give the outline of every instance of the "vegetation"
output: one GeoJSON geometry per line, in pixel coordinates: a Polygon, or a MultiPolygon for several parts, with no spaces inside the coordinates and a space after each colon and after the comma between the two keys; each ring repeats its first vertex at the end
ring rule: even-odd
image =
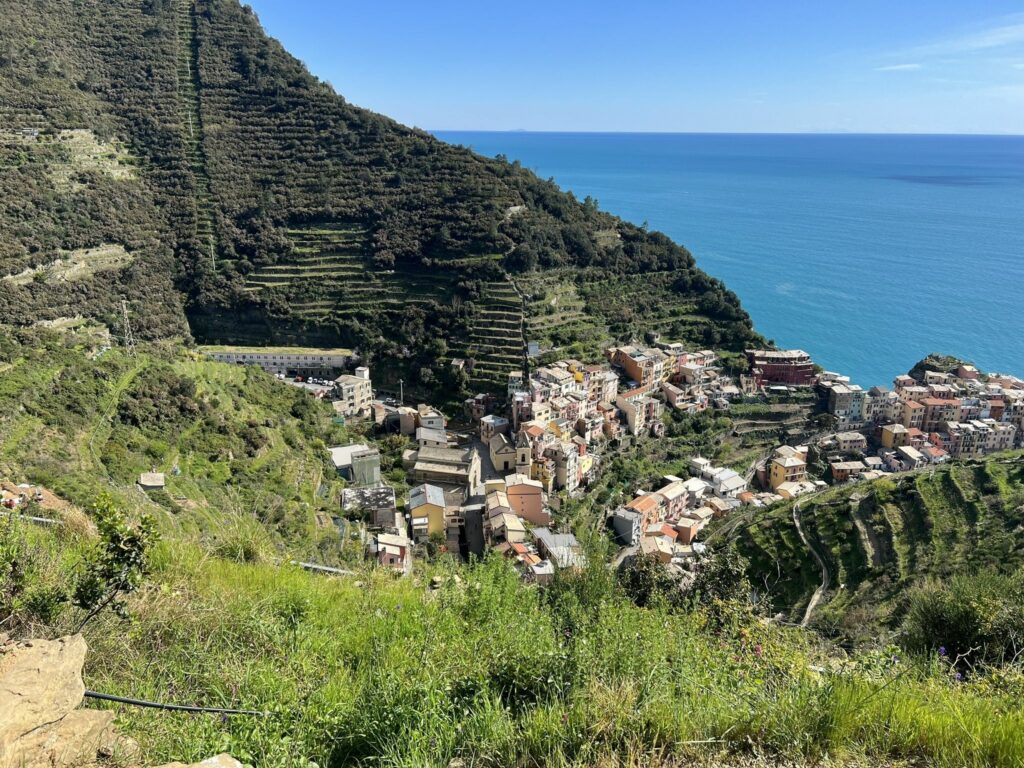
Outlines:
{"type": "MultiPolygon", "coordinates": [[[[990,455],[983,460],[944,465],[933,470],[836,488],[799,502],[802,528],[830,569],[833,590],[813,615],[813,625],[830,636],[854,642],[875,642],[881,633],[903,634],[911,648],[945,648],[960,653],[977,646],[979,658],[1011,657],[1023,646],[1019,630],[997,618],[1005,612],[1024,614],[1018,580],[1024,572],[1024,453],[990,455]]],[[[755,583],[774,603],[775,608],[798,617],[822,579],[818,565],[794,529],[791,502],[748,514],[730,529],[740,550],[750,561],[755,583]]]]}
{"type": "MultiPolygon", "coordinates": [[[[515,570],[499,557],[458,571],[443,562],[413,580],[369,570],[355,579],[329,579],[290,568],[212,558],[189,545],[164,541],[152,551],[152,576],[130,602],[131,624],[104,612],[84,630],[91,647],[85,675],[89,688],[142,698],[267,711],[265,718],[178,715],[125,707],[116,708],[119,727],[139,741],[149,764],[175,758],[194,760],[224,749],[257,765],[448,765],[457,758],[469,765],[748,764],[761,755],[767,765],[784,759],[810,764],[856,760],[948,766],[1018,766],[1024,754],[1019,703],[1024,680],[1012,666],[991,675],[960,675],[939,656],[894,658],[891,651],[845,657],[815,643],[813,635],[761,623],[741,601],[719,601],[716,614],[702,607],[678,609],[656,602],[642,608],[632,604],[599,561],[578,576],[562,576],[547,590],[523,585],[515,570]],[[444,586],[430,591],[422,582],[439,575],[444,586]]],[[[66,576],[77,543],[65,534],[0,524],[0,542],[19,536],[27,543],[26,576],[36,594],[66,576]]],[[[17,626],[56,635],[72,628],[80,613],[71,606],[41,622],[24,600],[16,607],[17,626]]]]}
{"type": "Polygon", "coordinates": [[[22,275],[19,280],[0,280],[0,322],[18,323],[83,314],[114,324],[122,297],[128,297],[143,338],[193,335],[205,342],[347,345],[383,362],[381,376],[442,392],[454,386],[446,364],[451,357],[474,359],[473,386],[502,389],[506,372],[521,367],[525,340],[564,346],[654,330],[699,345],[741,348],[753,338],[750,322],[734,294],[696,268],[692,255],[666,237],[617,219],[502,158],[487,159],[347,103],[264,34],[251,10],[232,0],[122,0],[84,7],[67,0],[11,7],[0,59],[0,276],[22,275]],[[129,257],[91,267],[74,280],[47,283],[46,276],[62,253],[100,247],[122,249],[129,257]],[[567,303],[545,302],[548,283],[567,303]]]}
{"type": "Polygon", "coordinates": [[[908,374],[919,381],[923,381],[925,372],[928,371],[936,371],[944,373],[948,373],[955,372],[960,366],[969,363],[956,357],[937,353],[932,353],[916,363],[910,370],[908,374]]]}
{"type": "MultiPolygon", "coordinates": [[[[1021,577],[1009,574],[1020,536],[1002,538],[987,516],[1003,510],[1007,527],[1021,502],[1020,456],[946,468],[962,486],[968,472],[991,476],[971,513],[932,525],[1002,543],[999,550],[958,544],[930,555],[921,523],[914,538],[916,571],[931,576],[994,567],[1006,574],[948,580],[908,579],[904,651],[873,647],[846,653],[813,634],[765,621],[769,606],[759,586],[770,569],[743,533],[734,549],[720,545],[683,590],[648,558],[639,558],[617,575],[607,567],[608,546],[584,524],[577,528],[592,565],[577,574],[562,572],[550,587],[528,586],[502,557],[460,567],[438,552],[408,579],[362,565],[360,547],[315,520],[337,509],[338,482],[326,462],[326,443],[350,438],[325,405],[253,368],[217,364],[170,345],[143,344],[137,358],[103,346],[103,333],[85,325],[69,332],[3,329],[0,344],[0,476],[48,485],[76,506],[46,513],[64,519],[61,528],[36,528],[19,516],[0,516],[0,626],[19,637],[60,635],[82,627],[91,646],[85,680],[92,689],[141,698],[266,711],[266,718],[190,716],[118,707],[118,726],[141,742],[146,762],[199,758],[223,750],[258,765],[447,765],[457,758],[469,765],[748,764],[752,761],[920,763],[953,766],[1018,766],[1024,758],[1020,659],[1021,577]],[[292,557],[345,565],[357,574],[341,579],[309,574],[287,564],[292,557]],[[167,490],[144,493],[134,485],[139,472],[155,468],[167,472],[167,490]]],[[[729,447],[729,419],[670,416],[664,456],[624,453],[612,461],[593,495],[565,505],[564,516],[595,523],[591,503],[680,466],[685,444],[711,455],[729,447]]],[[[771,597],[802,590],[797,551],[776,510],[759,520],[761,542],[774,542],[784,569],[771,597]]],[[[804,525],[817,540],[830,543],[825,511],[847,491],[839,488],[804,511],[804,525]]],[[[846,581],[868,602],[870,570],[852,554],[843,559],[846,581]]],[[[380,440],[386,472],[400,483],[404,437],[380,440]]],[[[909,520],[912,497],[891,483],[874,489],[909,520]]],[[[895,536],[891,551],[909,552],[904,537],[895,536]]],[[[933,517],[949,514],[928,497],[933,517]]]]}
{"type": "Polygon", "coordinates": [[[163,534],[196,541],[207,549],[247,559],[268,557],[284,551],[329,564],[362,556],[355,543],[346,549],[328,520],[336,509],[340,488],[325,447],[346,442],[352,435],[334,422],[330,407],[254,368],[219,364],[169,345],[146,345],[135,359],[116,349],[105,350],[88,332],[0,329],[0,479],[44,485],[84,510],[93,505],[102,492],[110,497],[104,504],[123,510],[134,519],[149,515],[163,534]],[[167,489],[144,494],[135,486],[141,472],[164,471],[167,489]]]}

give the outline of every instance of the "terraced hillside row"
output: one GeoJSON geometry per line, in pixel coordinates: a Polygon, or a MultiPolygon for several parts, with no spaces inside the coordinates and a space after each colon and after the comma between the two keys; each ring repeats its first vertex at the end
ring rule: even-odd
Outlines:
{"type": "Polygon", "coordinates": [[[442,271],[397,271],[393,269],[380,269],[371,262],[368,255],[368,233],[357,225],[323,228],[303,228],[287,230],[293,248],[292,253],[286,260],[260,268],[246,276],[246,290],[258,294],[270,290],[283,291],[294,314],[303,319],[326,319],[328,315],[351,315],[401,311],[411,305],[443,301],[452,290],[452,276],[442,271]],[[323,298],[319,300],[309,300],[310,287],[323,298]]]}
{"type": "MultiPolygon", "coordinates": [[[[1015,452],[874,481],[835,488],[799,503],[803,530],[814,547],[827,562],[833,587],[814,614],[813,624],[825,631],[857,640],[882,627],[894,627],[901,617],[907,590],[929,578],[946,579],[954,574],[994,569],[1007,574],[1024,565],[1024,453],[1015,452]]],[[[767,591],[777,608],[797,618],[821,580],[820,569],[793,526],[791,502],[760,512],[748,513],[751,518],[732,532],[741,550],[750,560],[754,581],[767,591]]]]}
{"type": "Polygon", "coordinates": [[[203,122],[199,95],[198,48],[196,40],[196,25],[194,0],[176,0],[177,80],[178,115],[185,157],[185,166],[194,181],[195,193],[193,200],[195,229],[194,234],[201,251],[209,256],[211,270],[216,272],[216,230],[213,213],[214,203],[211,194],[203,140],[203,122]]]}
{"type": "Polygon", "coordinates": [[[583,351],[588,348],[597,353],[611,337],[608,326],[602,323],[600,317],[589,313],[571,270],[553,271],[516,276],[516,283],[526,299],[526,331],[527,341],[539,343],[541,351],[568,348],[575,344],[583,351]]]}
{"type": "Polygon", "coordinates": [[[523,301],[514,284],[510,280],[485,282],[471,322],[465,355],[475,361],[470,380],[475,387],[502,391],[507,385],[509,372],[523,370],[525,353],[523,301]]]}

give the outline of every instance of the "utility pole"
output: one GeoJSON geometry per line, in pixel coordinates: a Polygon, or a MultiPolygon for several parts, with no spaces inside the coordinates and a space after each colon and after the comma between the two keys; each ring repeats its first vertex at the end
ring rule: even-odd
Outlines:
{"type": "Polygon", "coordinates": [[[128,305],[127,300],[121,300],[123,334],[125,346],[130,357],[136,357],[136,351],[135,342],[129,318],[128,305]]]}
{"type": "Polygon", "coordinates": [[[400,393],[399,404],[404,406],[404,380],[399,378],[400,389],[400,393]]]}

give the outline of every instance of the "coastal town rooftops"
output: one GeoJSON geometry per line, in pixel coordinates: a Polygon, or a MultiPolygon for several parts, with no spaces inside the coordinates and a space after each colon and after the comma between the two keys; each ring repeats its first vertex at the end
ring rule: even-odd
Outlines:
{"type": "Polygon", "coordinates": [[[423,484],[412,489],[409,495],[409,508],[413,510],[428,504],[443,508],[447,505],[443,489],[437,486],[429,484],[423,484]]]}
{"type": "Polygon", "coordinates": [[[430,442],[447,443],[447,435],[445,431],[440,429],[435,429],[424,427],[420,427],[416,429],[416,440],[419,442],[430,442]]]}
{"type": "Polygon", "coordinates": [[[795,456],[789,456],[787,457],[777,457],[772,460],[775,463],[785,468],[794,468],[807,465],[805,461],[795,456]]]}
{"type": "Polygon", "coordinates": [[[559,568],[578,567],[584,566],[586,562],[585,558],[580,550],[578,541],[574,535],[565,533],[554,533],[545,527],[532,529],[531,532],[538,544],[543,550],[559,568]]]}
{"type": "Polygon", "coordinates": [[[375,487],[361,488],[347,488],[342,491],[342,510],[347,511],[353,511],[361,509],[389,507],[395,507],[395,490],[389,486],[384,485],[375,487]]]}
{"type": "Polygon", "coordinates": [[[866,469],[866,465],[861,461],[847,461],[843,462],[834,462],[829,466],[835,471],[854,471],[866,469]]]}
{"type": "Polygon", "coordinates": [[[390,546],[400,548],[409,547],[411,543],[407,536],[385,533],[377,533],[375,535],[379,546],[390,546]]]}
{"type": "Polygon", "coordinates": [[[626,504],[626,508],[642,513],[646,513],[655,510],[660,504],[660,497],[656,494],[647,494],[636,497],[626,504]]]}
{"type": "Polygon", "coordinates": [[[760,349],[746,349],[746,354],[773,360],[804,360],[809,358],[809,354],[800,349],[784,350],[760,349]]]}
{"type": "Polygon", "coordinates": [[[682,495],[688,494],[688,490],[684,481],[678,480],[670,483],[657,491],[657,495],[661,496],[666,501],[670,502],[682,495]]]}
{"type": "Polygon", "coordinates": [[[511,488],[515,486],[528,486],[541,489],[543,488],[543,484],[539,481],[531,478],[525,474],[517,473],[506,476],[505,481],[507,487],[511,488]]]}
{"type": "Polygon", "coordinates": [[[486,505],[488,510],[497,509],[497,508],[510,509],[509,499],[506,492],[502,491],[493,491],[486,496],[486,505]]]}
{"type": "Polygon", "coordinates": [[[836,438],[841,441],[857,441],[865,438],[861,433],[853,431],[836,433],[836,438]]]}
{"type": "Polygon", "coordinates": [[[700,493],[706,490],[711,486],[704,480],[699,478],[690,478],[682,482],[685,490],[691,493],[700,493]]]}
{"type": "Polygon", "coordinates": [[[425,446],[418,449],[418,460],[426,462],[444,464],[458,464],[471,462],[474,451],[473,447],[445,448],[425,446]]]}
{"type": "Polygon", "coordinates": [[[915,461],[924,461],[924,455],[916,449],[910,446],[903,446],[897,449],[897,452],[906,458],[915,461]]]}
{"type": "Polygon", "coordinates": [[[639,547],[641,551],[644,555],[667,555],[671,557],[673,550],[671,541],[662,536],[646,536],[641,539],[639,547]]]}
{"type": "Polygon", "coordinates": [[[336,446],[329,449],[334,466],[338,469],[342,469],[351,466],[352,462],[352,456],[357,453],[368,451],[370,447],[366,444],[358,443],[345,446],[336,446]]]}

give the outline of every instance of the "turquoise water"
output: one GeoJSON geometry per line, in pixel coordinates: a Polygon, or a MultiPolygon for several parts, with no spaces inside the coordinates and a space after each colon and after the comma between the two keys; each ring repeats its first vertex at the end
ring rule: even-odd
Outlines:
{"type": "Polygon", "coordinates": [[[490,156],[501,153],[582,196],[595,196],[603,209],[666,233],[693,251],[699,265],[737,292],[759,331],[782,346],[804,348],[824,367],[844,373],[863,385],[886,384],[930,351],[961,355],[985,369],[1024,373],[1024,137],[849,135],[600,134],[460,132],[444,131],[436,135],[490,156]]]}

